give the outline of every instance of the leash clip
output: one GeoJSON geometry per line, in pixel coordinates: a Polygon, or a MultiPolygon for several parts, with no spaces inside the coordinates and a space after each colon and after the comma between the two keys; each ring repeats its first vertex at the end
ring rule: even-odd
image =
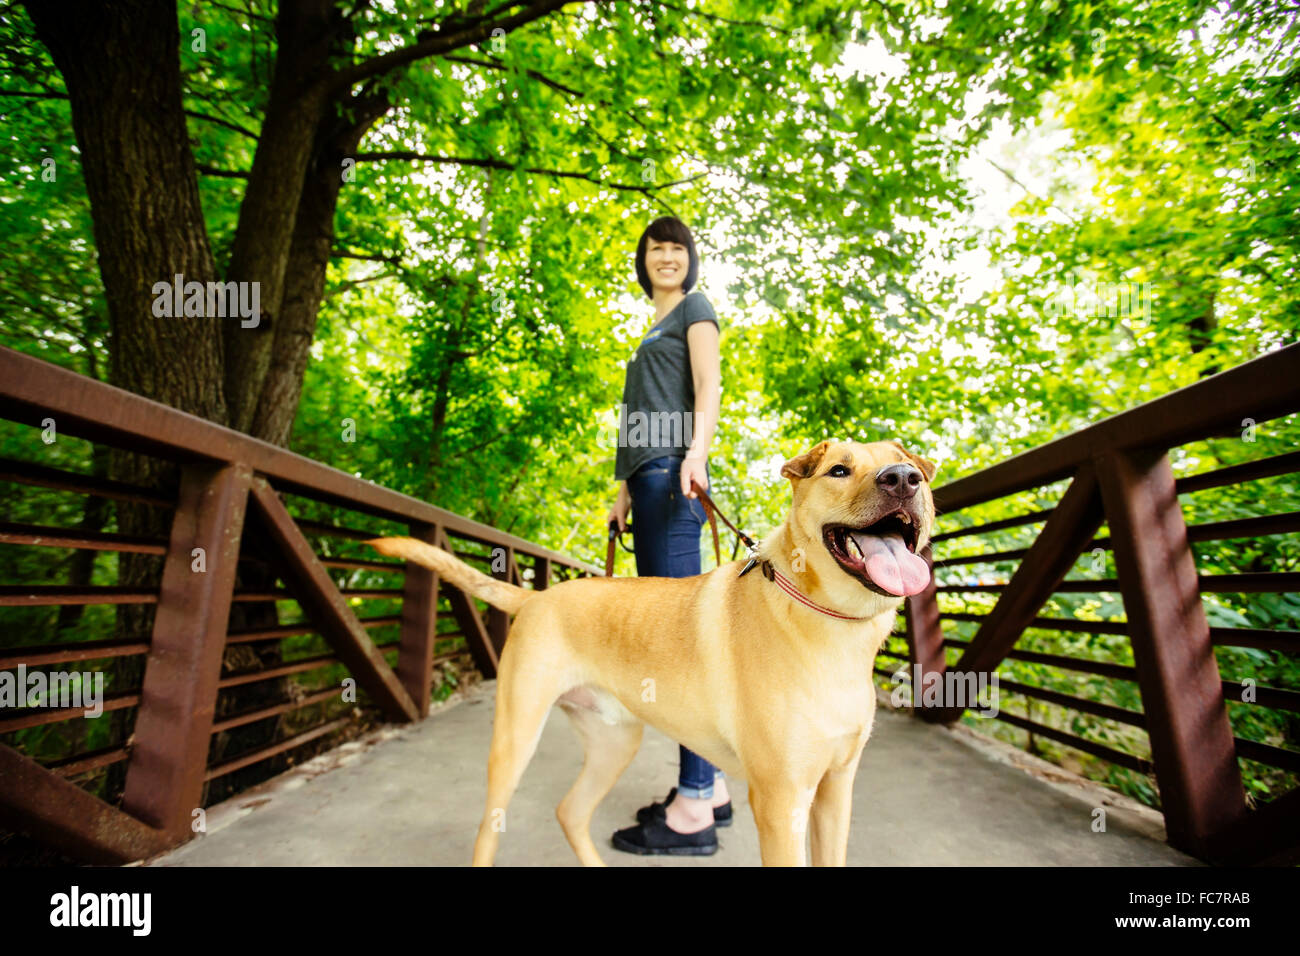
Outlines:
{"type": "Polygon", "coordinates": [[[737,576],[742,577],[751,570],[760,560],[757,545],[748,540],[746,547],[750,556],[747,562],[737,576]]]}

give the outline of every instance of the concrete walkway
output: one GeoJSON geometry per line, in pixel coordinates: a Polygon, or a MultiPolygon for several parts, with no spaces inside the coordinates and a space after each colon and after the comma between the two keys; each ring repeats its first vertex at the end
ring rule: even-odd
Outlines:
{"type": "MultiPolygon", "coordinates": [[[[849,865],[1150,866],[1200,864],[1166,845],[1159,813],[965,728],[936,728],[881,706],[856,780],[849,865]],[[1095,807],[1106,808],[1106,833],[1092,832],[1095,807]]],[[[145,866],[240,866],[467,865],[485,798],[485,771],[492,724],[494,684],[489,681],[418,725],[391,726],[337,749],[208,811],[207,833],[145,866]]],[[[613,830],[634,824],[634,810],[653,799],[661,799],[676,780],[677,746],[650,727],[637,758],[597,811],[592,832],[608,864],[626,866],[752,866],[760,863],[756,831],[742,782],[732,781],[735,824],[719,831],[720,852],[709,858],[636,857],[614,850],[607,841],[613,830]]],[[[498,865],[577,865],[553,812],[581,767],[581,747],[565,715],[553,708],[535,755],[509,808],[509,828],[502,838],[498,865]]]]}

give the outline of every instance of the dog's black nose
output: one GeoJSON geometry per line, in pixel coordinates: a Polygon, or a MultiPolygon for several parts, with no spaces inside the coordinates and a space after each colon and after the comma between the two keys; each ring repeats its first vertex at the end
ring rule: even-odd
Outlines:
{"type": "Polygon", "coordinates": [[[882,491],[904,500],[908,499],[914,496],[923,478],[922,473],[915,467],[906,463],[898,463],[881,469],[877,474],[876,481],[882,491]]]}

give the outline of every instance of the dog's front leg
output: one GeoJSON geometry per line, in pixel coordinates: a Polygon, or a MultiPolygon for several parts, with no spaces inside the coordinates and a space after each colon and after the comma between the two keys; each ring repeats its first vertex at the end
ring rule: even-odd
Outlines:
{"type": "Polygon", "coordinates": [[[852,790],[861,752],[847,767],[827,771],[819,784],[811,811],[811,857],[813,866],[845,866],[852,808],[852,790]]]}
{"type": "Polygon", "coordinates": [[[763,780],[752,780],[749,787],[749,799],[758,829],[761,857],[763,866],[805,866],[808,815],[814,792],[813,788],[802,788],[783,774],[779,779],[763,780]]]}

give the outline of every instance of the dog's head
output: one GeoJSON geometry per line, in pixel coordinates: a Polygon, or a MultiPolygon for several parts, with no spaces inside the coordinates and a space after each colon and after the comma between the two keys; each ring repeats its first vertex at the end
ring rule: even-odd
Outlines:
{"type": "Polygon", "coordinates": [[[935,516],[930,484],[937,470],[934,462],[908,451],[898,441],[881,441],[867,444],[826,440],[782,465],[781,474],[793,484],[793,506],[788,522],[791,544],[803,561],[791,560],[797,584],[801,578],[811,598],[818,590],[830,606],[842,609],[856,608],[870,615],[898,604],[898,599],[923,591],[930,581],[930,568],[918,552],[930,541],[935,516]]]}

